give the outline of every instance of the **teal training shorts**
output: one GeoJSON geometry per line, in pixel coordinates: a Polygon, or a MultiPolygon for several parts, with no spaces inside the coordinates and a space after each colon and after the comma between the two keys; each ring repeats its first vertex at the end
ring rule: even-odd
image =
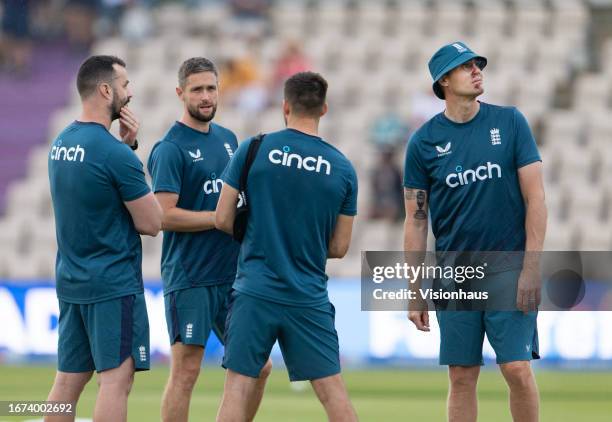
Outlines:
{"type": "Polygon", "coordinates": [[[330,302],[314,307],[299,307],[280,304],[260,299],[233,291],[227,322],[225,352],[222,367],[256,379],[268,359],[274,343],[278,341],[291,381],[312,380],[334,375],[340,373],[339,347],[337,333],[335,329],[335,309],[330,302]]]}
{"type": "Polygon", "coordinates": [[[537,312],[524,313],[515,309],[517,281],[521,271],[508,271],[487,276],[483,281],[483,286],[489,284],[483,289],[493,294],[493,299],[485,310],[438,310],[436,314],[440,329],[440,351],[439,364],[444,365],[474,366],[483,364],[483,358],[482,351],[485,334],[496,354],[496,362],[500,364],[516,361],[525,361],[539,358],[538,334],[537,329],[537,312]]]}
{"type": "Polygon", "coordinates": [[[58,371],[74,373],[94,371],[100,372],[119,367],[127,358],[132,357],[137,371],[150,369],[149,342],[149,326],[144,294],[136,294],[90,304],[76,304],[59,301],[60,311],[58,328],[59,332],[58,347],[58,371]]]}
{"type": "Polygon", "coordinates": [[[220,341],[224,343],[225,322],[227,315],[230,291],[232,291],[232,282],[217,285],[194,287],[171,292],[165,295],[165,309],[167,326],[171,344],[178,342],[205,347],[212,329],[220,341]]]}

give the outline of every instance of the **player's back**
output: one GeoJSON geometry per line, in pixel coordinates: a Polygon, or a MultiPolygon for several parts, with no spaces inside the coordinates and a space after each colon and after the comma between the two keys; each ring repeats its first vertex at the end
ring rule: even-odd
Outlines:
{"type": "Polygon", "coordinates": [[[137,199],[149,192],[140,162],[130,149],[112,136],[105,127],[97,123],[72,122],[52,143],[48,161],[50,185],[55,216],[58,251],[56,266],[57,297],[68,302],[79,303],[89,303],[142,291],[141,260],[141,242],[132,219],[123,202],[137,199]]]}
{"type": "MultiPolygon", "coordinates": [[[[309,135],[290,128],[265,135],[248,177],[247,190],[251,209],[249,224],[241,252],[235,289],[242,292],[288,304],[306,306],[327,301],[325,266],[329,244],[339,214],[356,215],[355,202],[357,191],[357,179],[352,165],[342,153],[319,137],[309,135]]],[[[229,184],[234,185],[230,177],[229,184]]]]}

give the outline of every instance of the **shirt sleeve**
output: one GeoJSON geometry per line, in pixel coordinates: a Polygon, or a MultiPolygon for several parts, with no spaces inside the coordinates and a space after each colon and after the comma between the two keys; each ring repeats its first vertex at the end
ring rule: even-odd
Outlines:
{"type": "Polygon", "coordinates": [[[114,147],[109,155],[106,163],[106,167],[114,184],[119,191],[121,197],[124,202],[135,200],[149,193],[150,189],[146,182],[143,165],[138,158],[126,144],[121,144],[114,147]]]}
{"type": "Polygon", "coordinates": [[[537,148],[536,142],[526,119],[518,109],[514,108],[515,142],[515,164],[517,169],[537,161],[541,161],[541,158],[537,148]]]}
{"type": "Polygon", "coordinates": [[[408,143],[405,160],[404,175],[403,186],[409,188],[414,188],[418,189],[429,190],[430,182],[426,169],[422,161],[422,157],[418,148],[416,136],[413,135],[408,143]]]}
{"type": "Polygon", "coordinates": [[[341,207],[340,214],[351,216],[355,216],[357,212],[358,181],[356,173],[352,165],[350,167],[350,172],[348,180],[348,187],[346,195],[341,207]]]}
{"type": "Polygon", "coordinates": [[[235,189],[239,190],[241,173],[245,163],[248,150],[252,138],[241,143],[226,167],[221,177],[224,182],[235,189]]]}
{"type": "Polygon", "coordinates": [[[177,146],[169,142],[162,141],[153,148],[148,161],[148,170],[152,178],[152,186],[154,192],[170,192],[178,194],[181,192],[182,182],[182,175],[183,159],[182,154],[177,146]]]}

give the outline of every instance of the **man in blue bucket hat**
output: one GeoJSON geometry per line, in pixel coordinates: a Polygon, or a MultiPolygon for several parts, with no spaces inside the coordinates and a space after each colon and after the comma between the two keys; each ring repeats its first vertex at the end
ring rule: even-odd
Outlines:
{"type": "MultiPolygon", "coordinates": [[[[539,253],[543,247],[547,216],[542,178],[542,164],[533,135],[524,116],[514,107],[490,105],[476,100],[483,92],[483,71],[488,59],[477,54],[462,42],[454,42],[439,49],[429,61],[434,93],[445,102],[446,109],[424,124],[412,137],[407,147],[404,178],[406,214],[404,245],[405,251],[426,251],[429,216],[438,252],[457,251],[533,251],[537,253],[521,254],[521,259],[495,260],[487,269],[485,278],[487,289],[502,285],[505,296],[511,298],[509,307],[466,311],[459,307],[436,311],[440,332],[440,364],[449,366],[450,389],[448,400],[448,419],[453,422],[476,421],[477,413],[476,385],[483,359],[482,350],[485,333],[496,354],[496,360],[510,389],[510,408],[514,421],[537,421],[539,410],[538,391],[529,361],[539,358],[536,318],[540,295],[539,253]]],[[[427,304],[411,303],[409,318],[420,331],[430,331],[427,304]]]]}

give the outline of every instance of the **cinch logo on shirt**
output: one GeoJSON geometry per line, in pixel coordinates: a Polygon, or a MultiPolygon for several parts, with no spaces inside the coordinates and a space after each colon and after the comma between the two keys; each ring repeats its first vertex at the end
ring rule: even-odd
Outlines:
{"type": "Polygon", "coordinates": [[[75,147],[71,147],[67,148],[62,146],[62,141],[58,140],[55,145],[52,146],[50,153],[50,160],[58,160],[75,162],[78,161],[83,162],[85,154],[85,149],[78,145],[75,147]]]}
{"type": "Polygon", "coordinates": [[[325,171],[326,175],[330,175],[331,171],[331,164],[320,155],[317,158],[313,157],[302,157],[301,155],[294,153],[290,153],[290,146],[284,146],[281,150],[277,149],[271,150],[268,156],[269,161],[274,164],[289,167],[295,166],[299,169],[303,169],[307,171],[312,171],[320,173],[323,166],[325,166],[325,171]]]}
{"type": "Polygon", "coordinates": [[[449,174],[446,178],[446,183],[449,187],[454,188],[458,186],[462,186],[478,180],[482,181],[494,178],[493,174],[493,170],[496,170],[497,178],[502,178],[502,173],[501,168],[498,164],[487,162],[486,166],[484,165],[480,166],[475,169],[469,169],[464,171],[461,166],[456,166],[456,173],[449,174]]]}
{"type": "Polygon", "coordinates": [[[222,189],[223,183],[222,179],[220,179],[216,178],[216,174],[212,173],[210,177],[211,178],[206,181],[205,181],[203,185],[203,189],[206,194],[220,193],[221,189],[222,189]]]}

